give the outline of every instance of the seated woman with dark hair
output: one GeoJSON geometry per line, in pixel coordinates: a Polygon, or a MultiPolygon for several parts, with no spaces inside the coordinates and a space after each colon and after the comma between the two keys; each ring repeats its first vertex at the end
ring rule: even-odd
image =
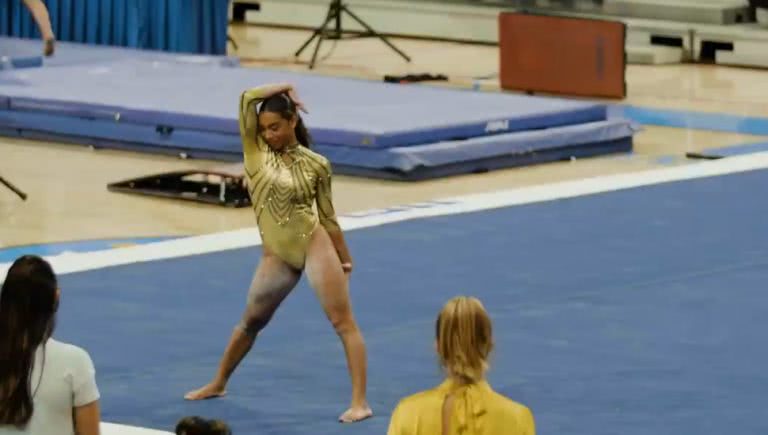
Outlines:
{"type": "Polygon", "coordinates": [[[33,435],[100,435],[99,393],[95,379],[95,370],[91,359],[87,352],[78,347],[52,339],[60,296],[56,277],[50,265],[41,258],[33,256],[25,256],[16,260],[9,270],[0,290],[0,435],[28,434],[33,435]]]}
{"type": "Polygon", "coordinates": [[[191,417],[186,417],[179,421],[175,430],[176,435],[230,435],[232,434],[231,430],[226,423],[218,420],[210,420],[195,416],[189,416],[191,417]]]}

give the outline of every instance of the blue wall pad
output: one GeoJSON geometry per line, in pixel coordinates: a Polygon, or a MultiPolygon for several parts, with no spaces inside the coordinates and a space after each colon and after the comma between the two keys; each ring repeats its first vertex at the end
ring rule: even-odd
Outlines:
{"type": "Polygon", "coordinates": [[[105,119],[119,118],[120,123],[148,124],[232,134],[237,134],[237,108],[241,92],[246,88],[272,82],[291,82],[296,84],[311,112],[305,118],[317,143],[378,148],[402,146],[599,121],[606,119],[606,105],[549,98],[443,89],[424,86],[407,86],[368,81],[323,77],[314,75],[239,68],[190,68],[169,62],[124,60],[112,63],[27,70],[23,77],[11,71],[25,85],[0,84],[0,96],[10,97],[12,110],[33,110],[105,119]]]}
{"type": "Polygon", "coordinates": [[[144,50],[140,49],[110,46],[102,46],[71,42],[58,42],[55,55],[43,59],[40,55],[42,48],[42,42],[38,40],[8,37],[0,37],[0,54],[8,52],[19,52],[40,57],[42,65],[52,66],[80,65],[113,62],[117,60],[138,59],[153,61],[177,62],[187,67],[196,65],[203,66],[239,66],[239,59],[234,57],[196,54],[189,54],[173,53],[155,50],[144,50]]]}
{"type": "Polygon", "coordinates": [[[713,148],[701,151],[687,153],[686,156],[690,158],[711,159],[716,159],[734,156],[764,152],[768,152],[768,142],[760,142],[727,147],[713,148]]]}
{"type": "MultiPolygon", "coordinates": [[[[58,40],[97,44],[143,48],[177,52],[220,54],[226,53],[229,1],[220,0],[44,0],[48,7],[54,34],[58,40]]],[[[18,0],[2,0],[0,4],[0,35],[33,38],[40,38],[39,31],[26,7],[18,0]]]]}

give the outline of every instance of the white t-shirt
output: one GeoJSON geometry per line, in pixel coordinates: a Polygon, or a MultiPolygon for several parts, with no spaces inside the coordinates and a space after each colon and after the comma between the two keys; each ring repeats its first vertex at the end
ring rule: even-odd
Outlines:
{"type": "Polygon", "coordinates": [[[89,354],[79,347],[49,339],[45,345],[37,349],[31,380],[34,408],[32,418],[24,431],[11,426],[0,426],[0,435],[74,435],[73,408],[83,406],[98,400],[100,396],[95,379],[95,369],[89,354]]]}

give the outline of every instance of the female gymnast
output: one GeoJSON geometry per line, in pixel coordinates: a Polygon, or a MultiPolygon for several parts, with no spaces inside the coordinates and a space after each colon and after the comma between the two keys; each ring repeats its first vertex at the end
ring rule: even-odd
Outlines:
{"type": "Polygon", "coordinates": [[[44,44],[44,52],[45,56],[51,56],[55,50],[55,37],[53,33],[49,13],[45,4],[42,0],[23,0],[25,5],[29,10],[33,17],[41,34],[44,44]]]}
{"type": "Polygon", "coordinates": [[[214,379],[205,386],[186,395],[187,400],[197,400],[225,395],[228,380],[239,363],[251,348],[260,330],[265,327],[280,304],[296,285],[304,269],[327,316],[343,344],[352,385],[351,407],[338,418],[343,423],[357,422],[373,415],[366,399],[366,350],[364,340],[352,313],[348,288],[348,275],[352,270],[352,260],[334,210],[331,191],[331,165],[326,158],[310,150],[310,137],[298,111],[307,112],[290,84],[278,84],[249,89],[241,95],[239,113],[240,130],[244,148],[244,159],[250,194],[263,244],[263,254],[249,290],[246,307],[240,323],[233,332],[214,379]]]}

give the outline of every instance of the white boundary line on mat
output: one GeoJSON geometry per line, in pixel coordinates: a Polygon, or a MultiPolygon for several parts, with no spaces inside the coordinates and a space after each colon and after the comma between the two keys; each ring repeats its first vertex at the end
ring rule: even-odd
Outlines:
{"type": "Polygon", "coordinates": [[[101,433],[104,435],[173,435],[173,432],[163,431],[140,427],[123,425],[105,422],[101,422],[100,425],[101,433]]]}
{"type": "MultiPolygon", "coordinates": [[[[414,219],[474,212],[484,210],[602,193],[679,181],[724,175],[768,168],[768,152],[726,158],[667,168],[654,169],[632,173],[594,177],[582,179],[444,199],[349,214],[340,217],[340,223],[345,230],[366,228],[414,219]]],[[[47,257],[58,274],[67,274],[115,266],[177,258],[257,246],[262,242],[256,227],[178,239],[124,248],[80,253],[67,253],[47,257]]],[[[0,263],[0,277],[5,278],[10,263],[0,263]]]]}

